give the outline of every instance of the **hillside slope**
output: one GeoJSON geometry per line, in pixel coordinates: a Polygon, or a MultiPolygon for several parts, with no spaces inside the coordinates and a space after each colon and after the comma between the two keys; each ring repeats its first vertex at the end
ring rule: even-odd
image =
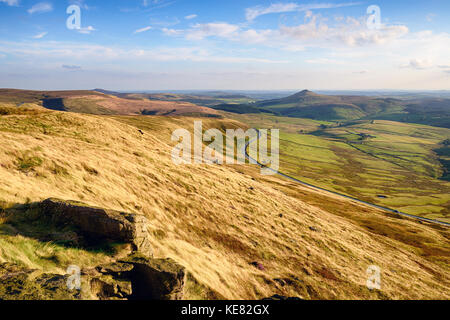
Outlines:
{"type": "MultiPolygon", "coordinates": [[[[156,256],[172,258],[186,268],[196,282],[187,289],[186,298],[260,299],[277,293],[289,296],[300,296],[306,299],[449,299],[449,230],[403,219],[335,197],[294,185],[277,177],[261,177],[258,168],[251,166],[209,166],[205,165],[177,166],[172,163],[170,134],[178,127],[192,130],[194,118],[166,117],[99,116],[39,110],[28,113],[0,115],[0,135],[3,142],[0,147],[0,200],[4,208],[54,197],[81,201],[99,207],[143,213],[151,220],[150,233],[156,256]],[[366,289],[367,267],[378,264],[382,271],[382,291],[366,289]],[[252,261],[263,267],[254,268],[252,261]]],[[[98,256],[87,258],[80,252],[62,248],[57,249],[68,254],[64,261],[51,259],[30,247],[41,245],[26,237],[8,233],[8,219],[0,220],[0,262],[8,261],[63,272],[66,263],[89,264],[108,257],[98,256]]],[[[235,121],[223,119],[203,119],[204,128],[235,128],[243,125],[235,121]]]]}
{"type": "Polygon", "coordinates": [[[127,115],[133,114],[138,115],[144,114],[149,115],[180,115],[217,116],[217,112],[212,109],[187,102],[171,101],[151,101],[147,99],[125,95],[121,96],[117,96],[95,91],[37,91],[6,89],[0,89],[0,103],[5,103],[19,105],[26,103],[35,103],[52,110],[104,115],[110,115],[114,114],[127,115]]]}
{"type": "Polygon", "coordinates": [[[350,95],[323,95],[312,92],[307,89],[287,97],[276,99],[259,101],[254,103],[246,104],[226,104],[212,106],[213,108],[230,112],[239,113],[272,113],[282,116],[312,119],[326,121],[349,121],[359,119],[371,119],[388,120],[411,123],[423,124],[441,127],[450,128],[450,99],[440,98],[430,98],[403,100],[386,97],[377,97],[350,95]]]}

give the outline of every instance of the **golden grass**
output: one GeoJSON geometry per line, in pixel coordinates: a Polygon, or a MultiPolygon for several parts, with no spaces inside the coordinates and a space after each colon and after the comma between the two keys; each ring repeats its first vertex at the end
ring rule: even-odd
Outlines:
{"type": "MultiPolygon", "coordinates": [[[[0,135],[3,142],[0,147],[0,200],[11,203],[23,203],[53,197],[82,201],[97,206],[145,214],[151,221],[150,232],[157,257],[170,257],[185,266],[195,281],[187,289],[187,298],[260,299],[277,293],[289,296],[301,296],[306,299],[449,299],[449,234],[446,230],[386,216],[379,211],[294,185],[277,177],[260,177],[258,168],[251,166],[214,166],[206,165],[174,166],[170,157],[173,144],[170,140],[172,130],[180,127],[192,130],[194,118],[134,117],[106,117],[55,112],[50,112],[32,116],[0,116],[0,135]],[[366,288],[366,270],[372,263],[382,268],[382,291],[371,291],[366,288]],[[29,151],[43,162],[25,172],[16,168],[17,155],[29,151]],[[261,263],[265,270],[259,270],[251,265],[254,260],[261,263]]],[[[236,127],[239,123],[229,120],[203,119],[204,127],[236,127]]],[[[16,247],[19,256],[24,254],[24,245],[0,236],[2,240],[16,247]]],[[[76,254],[67,254],[65,262],[72,259],[71,264],[92,263],[91,259],[77,261],[76,254]]],[[[2,252],[0,259],[11,260],[15,257],[2,252]]]]}

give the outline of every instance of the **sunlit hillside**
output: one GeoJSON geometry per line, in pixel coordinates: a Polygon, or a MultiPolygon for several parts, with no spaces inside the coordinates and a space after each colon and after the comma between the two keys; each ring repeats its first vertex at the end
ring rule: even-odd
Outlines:
{"type": "MultiPolygon", "coordinates": [[[[87,267],[109,259],[108,254],[85,252],[81,249],[61,247],[12,232],[14,217],[8,216],[8,209],[17,204],[33,203],[51,197],[81,201],[101,207],[145,214],[150,220],[150,233],[156,257],[170,257],[186,268],[190,275],[184,297],[194,299],[259,299],[277,294],[312,299],[449,299],[449,229],[404,219],[334,196],[302,187],[276,176],[262,177],[258,167],[251,165],[197,165],[175,166],[171,159],[171,133],[177,128],[193,129],[194,118],[146,116],[101,116],[49,111],[35,106],[27,105],[14,109],[8,108],[0,117],[0,202],[2,206],[0,225],[0,262],[6,261],[60,273],[71,263],[87,267]],[[368,290],[366,269],[371,265],[378,265],[382,271],[382,290],[368,290]]],[[[236,120],[203,118],[204,129],[246,127],[236,120]]]]}

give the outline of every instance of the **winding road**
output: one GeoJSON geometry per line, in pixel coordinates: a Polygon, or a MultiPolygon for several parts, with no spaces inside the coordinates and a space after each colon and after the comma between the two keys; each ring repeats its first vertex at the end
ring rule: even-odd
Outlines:
{"type": "Polygon", "coordinates": [[[260,131],[256,129],[258,133],[258,137],[249,141],[245,146],[245,156],[247,159],[256,163],[261,167],[264,167],[269,170],[276,174],[288,179],[301,185],[316,189],[332,194],[337,195],[356,202],[385,211],[396,214],[413,219],[426,222],[443,226],[450,227],[450,223],[426,218],[409,214],[385,207],[381,206],[371,203],[349,196],[329,190],[316,186],[300,180],[261,164],[258,160],[251,157],[248,152],[249,147],[251,143],[258,140],[261,135],[260,131]]]}

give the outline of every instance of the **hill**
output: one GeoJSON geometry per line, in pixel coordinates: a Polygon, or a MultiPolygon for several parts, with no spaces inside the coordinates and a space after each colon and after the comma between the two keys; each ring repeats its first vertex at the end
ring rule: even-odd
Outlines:
{"type": "MultiPolygon", "coordinates": [[[[278,177],[262,177],[258,168],[251,165],[206,165],[176,166],[171,159],[171,134],[176,127],[192,130],[195,118],[165,117],[103,116],[51,111],[36,107],[32,114],[14,112],[0,116],[0,134],[3,142],[0,151],[0,254],[0,263],[7,262],[56,273],[64,273],[67,265],[75,263],[87,268],[110,260],[110,253],[70,247],[47,241],[42,236],[47,230],[36,223],[13,219],[17,208],[52,197],[67,200],[75,200],[99,207],[144,214],[149,221],[150,240],[156,257],[168,257],[185,267],[189,274],[184,296],[189,299],[259,299],[277,294],[313,299],[449,299],[448,280],[450,248],[448,240],[450,235],[447,229],[400,218],[341,198],[300,186],[278,177]],[[368,290],[366,269],[371,265],[378,265],[382,271],[382,290],[368,290]]],[[[204,129],[246,127],[237,121],[205,118],[204,129]]]]}
{"type": "Polygon", "coordinates": [[[137,97],[129,97],[126,95],[120,95],[121,97],[109,94],[106,90],[105,93],[94,91],[36,91],[5,89],[0,89],[0,103],[6,103],[18,105],[25,103],[32,103],[41,105],[47,109],[82,113],[110,115],[115,114],[128,115],[132,114],[157,115],[193,115],[218,116],[215,110],[186,102],[170,101],[151,101],[137,97]]]}
{"type": "Polygon", "coordinates": [[[258,109],[262,112],[270,112],[282,116],[328,121],[345,121],[361,119],[375,119],[424,124],[435,126],[450,128],[450,99],[440,98],[430,98],[403,100],[386,97],[355,96],[349,95],[322,95],[307,90],[302,91],[284,98],[260,101],[251,104],[235,105],[231,108],[224,109],[219,106],[212,106],[215,108],[231,112],[244,113],[258,113],[258,109]],[[242,112],[241,109],[245,111],[248,110],[251,112],[242,112]]]}

